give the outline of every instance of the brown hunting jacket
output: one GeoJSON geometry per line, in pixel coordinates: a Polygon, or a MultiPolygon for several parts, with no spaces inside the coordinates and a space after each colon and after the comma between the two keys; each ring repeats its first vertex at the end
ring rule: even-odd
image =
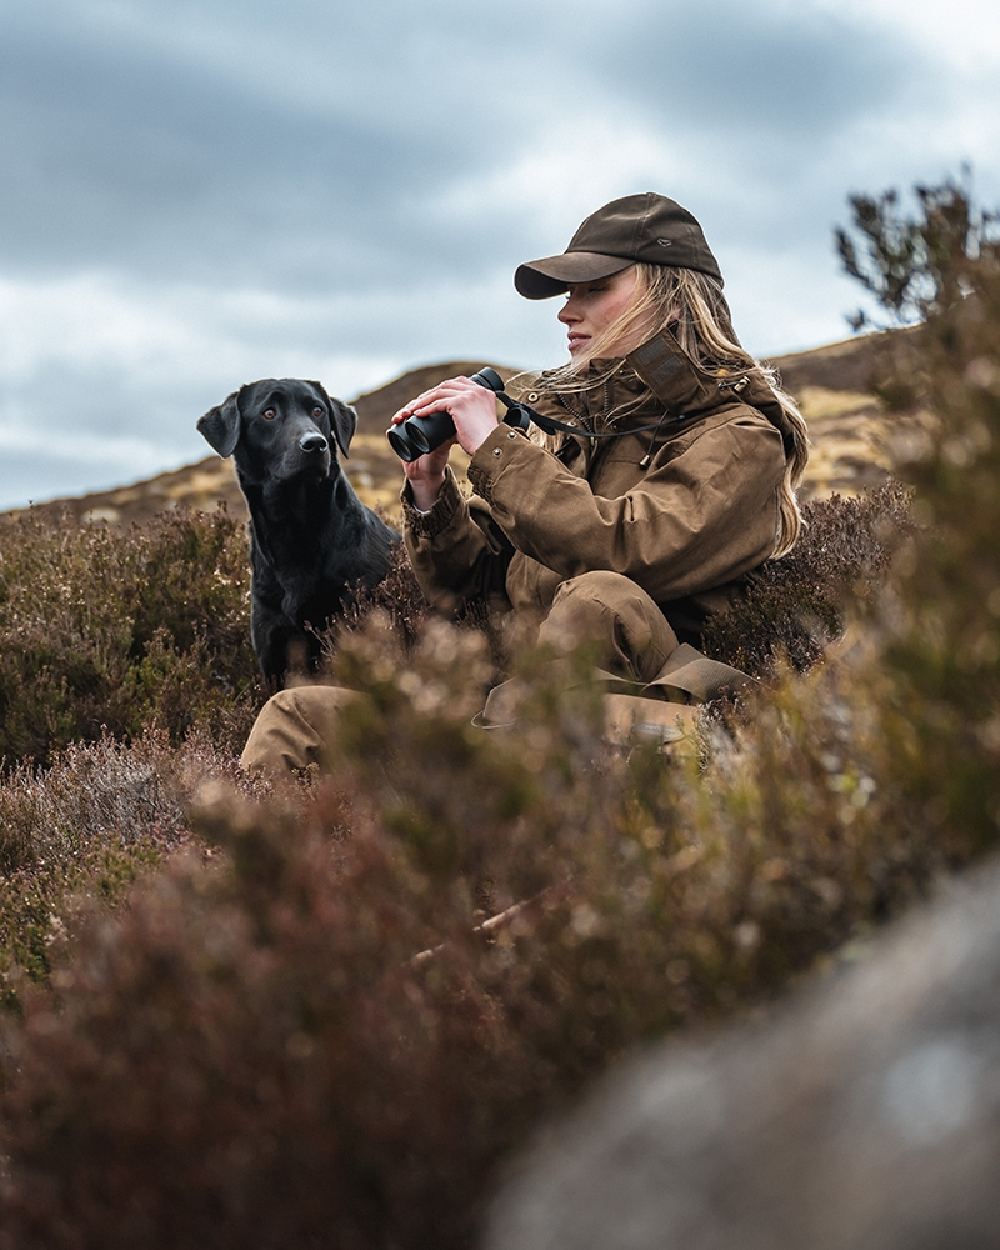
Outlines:
{"type": "Polygon", "coordinates": [[[774,396],[761,379],[742,373],[719,379],[694,367],[669,332],[663,332],[632,352],[612,382],[588,393],[545,397],[529,387],[520,397],[532,407],[561,421],[600,430],[606,413],[648,387],[654,397],[613,423],[618,437],[596,439],[566,434],[555,455],[501,424],[472,457],[467,476],[477,497],[465,500],[450,469],[431,511],[418,512],[407,487],[403,493],[405,543],[418,581],[430,601],[444,605],[481,598],[493,607],[541,617],[549,607],[561,581],[591,570],[611,570],[634,580],[660,607],[682,641],[697,642],[706,614],[724,605],[747,572],[772,555],[778,534],[778,492],[791,439],[774,396]],[[661,421],[657,430],[635,430],[661,421]]]}

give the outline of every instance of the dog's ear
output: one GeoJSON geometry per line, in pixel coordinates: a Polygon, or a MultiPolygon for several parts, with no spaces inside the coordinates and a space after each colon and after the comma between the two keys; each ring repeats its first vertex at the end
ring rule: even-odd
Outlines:
{"type": "Polygon", "coordinates": [[[357,412],[353,406],[328,395],[322,384],[311,380],[310,385],[314,386],[324,397],[331,415],[331,426],[334,437],[342,455],[346,458],[350,458],[348,449],[357,428],[357,412]]]}
{"type": "Polygon", "coordinates": [[[332,414],[332,428],[339,448],[344,458],[350,458],[348,449],[357,428],[357,411],[353,406],[335,398],[331,398],[330,403],[332,414]]]}
{"type": "Polygon", "coordinates": [[[239,398],[241,391],[234,391],[220,404],[207,411],[197,422],[197,429],[220,456],[229,457],[233,452],[239,439],[240,431],[240,419],[239,398]]]}

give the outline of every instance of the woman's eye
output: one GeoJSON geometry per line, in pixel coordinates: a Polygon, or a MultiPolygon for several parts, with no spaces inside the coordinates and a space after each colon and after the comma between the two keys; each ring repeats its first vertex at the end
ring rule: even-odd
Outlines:
{"type": "Polygon", "coordinates": [[[262,411],[262,416],[267,420],[274,420],[277,414],[275,407],[269,407],[262,411]]]}

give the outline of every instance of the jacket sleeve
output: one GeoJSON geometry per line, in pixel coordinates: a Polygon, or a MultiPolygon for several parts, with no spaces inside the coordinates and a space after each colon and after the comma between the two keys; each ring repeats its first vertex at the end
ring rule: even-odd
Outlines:
{"type": "Polygon", "coordinates": [[[415,508],[408,482],[404,487],[401,497],[403,517],[403,537],[409,560],[421,589],[428,600],[437,606],[450,607],[479,598],[495,600],[498,595],[505,599],[504,583],[506,571],[513,548],[503,532],[495,525],[485,504],[479,500],[468,500],[462,495],[451,467],[431,510],[423,512],[415,508]]]}
{"type": "Polygon", "coordinates": [[[617,498],[594,495],[588,482],[571,474],[552,454],[503,426],[489,436],[470,462],[469,477],[476,492],[489,504],[492,516],[514,547],[566,579],[587,571],[610,570],[631,578],[660,603],[728,582],[766,559],[774,549],[778,523],[777,489],[785,468],[780,433],[763,418],[742,405],[730,421],[709,427],[677,454],[664,448],[639,483],[617,498]]]}

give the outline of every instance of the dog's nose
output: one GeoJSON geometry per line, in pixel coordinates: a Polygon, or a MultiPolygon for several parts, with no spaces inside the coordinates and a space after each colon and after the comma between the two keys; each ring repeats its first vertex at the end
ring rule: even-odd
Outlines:
{"type": "Polygon", "coordinates": [[[319,432],[302,435],[299,442],[301,450],[308,453],[321,453],[327,449],[327,439],[319,432]]]}

